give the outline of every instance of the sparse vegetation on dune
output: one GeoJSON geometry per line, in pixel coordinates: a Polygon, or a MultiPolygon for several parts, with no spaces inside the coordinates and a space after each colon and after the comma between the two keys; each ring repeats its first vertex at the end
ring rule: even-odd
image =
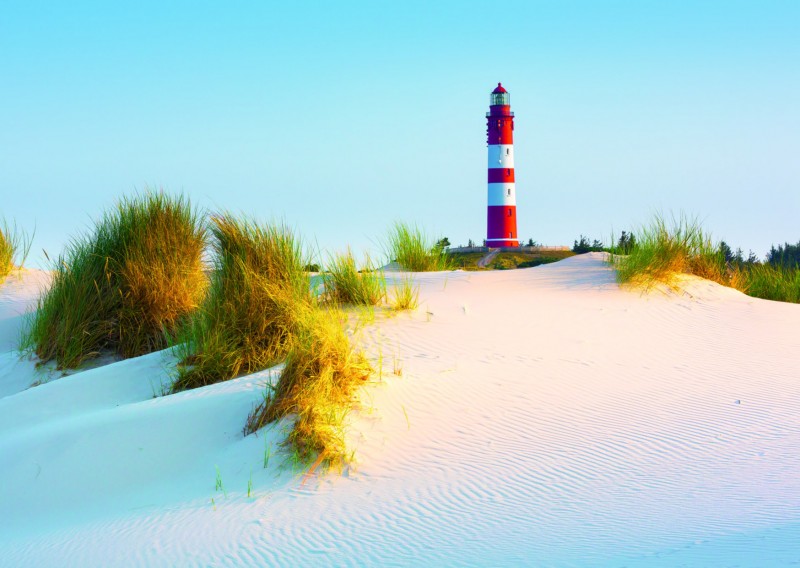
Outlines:
{"type": "Polygon", "coordinates": [[[614,255],[619,249],[612,249],[612,258],[616,260],[617,280],[621,283],[644,286],[646,288],[658,283],[673,285],[677,274],[690,273],[722,283],[727,284],[725,260],[718,247],[713,245],[710,236],[703,231],[699,222],[684,215],[672,218],[669,224],[663,215],[657,214],[649,225],[641,227],[636,233],[635,246],[628,248],[626,256],[614,255]]]}
{"type": "Polygon", "coordinates": [[[30,248],[31,240],[27,235],[19,230],[15,225],[11,226],[5,221],[0,221],[0,284],[15,267],[21,268],[24,263],[30,248]]]}
{"type": "Polygon", "coordinates": [[[398,284],[394,286],[391,308],[395,311],[414,310],[418,306],[419,286],[414,286],[413,281],[409,278],[405,278],[398,284]]]}
{"type": "Polygon", "coordinates": [[[296,421],[287,441],[302,459],[309,460],[316,454],[329,464],[346,460],[343,421],[351,405],[355,388],[372,372],[366,360],[355,351],[345,330],[345,315],[332,305],[320,305],[312,293],[299,241],[288,227],[274,223],[263,226],[222,214],[212,220],[214,266],[208,298],[187,325],[180,338],[184,357],[172,391],[200,387],[264,369],[284,361],[284,367],[276,385],[269,388],[264,402],[253,411],[245,426],[245,433],[251,433],[271,422],[290,415],[296,421]]]}
{"type": "Polygon", "coordinates": [[[415,272],[422,272],[452,270],[453,266],[452,258],[445,251],[444,239],[435,240],[426,235],[424,231],[417,226],[397,221],[390,230],[385,246],[390,259],[397,262],[404,270],[415,272]]]}
{"type": "Polygon", "coordinates": [[[606,250],[602,241],[595,239],[590,242],[588,238],[581,234],[579,240],[575,240],[572,251],[577,254],[582,254],[590,252],[601,252],[606,250]]]}
{"type": "Polygon", "coordinates": [[[386,285],[383,273],[375,269],[369,257],[366,257],[363,270],[359,271],[351,251],[349,249],[344,253],[331,256],[328,267],[328,271],[322,276],[325,292],[325,298],[330,301],[346,304],[365,305],[370,306],[380,304],[386,294],[386,285]]]}
{"type": "MultiPolygon", "coordinates": [[[[693,274],[737,289],[751,296],[771,300],[800,303],[800,268],[786,260],[787,254],[770,254],[782,260],[764,264],[759,263],[753,254],[745,262],[740,252],[734,256],[724,241],[714,244],[708,234],[704,232],[699,222],[684,215],[672,218],[669,225],[662,215],[656,215],[650,225],[640,229],[635,238],[620,239],[620,243],[612,252],[611,258],[617,268],[617,280],[621,283],[650,287],[658,283],[673,285],[678,274],[693,274]]],[[[773,247],[772,253],[779,252],[773,247]]]]}
{"type": "Polygon", "coordinates": [[[782,265],[762,264],[751,264],[734,269],[731,279],[732,286],[751,296],[771,300],[796,303],[800,303],[800,267],[787,267],[782,265]]]}
{"type": "Polygon", "coordinates": [[[123,198],[97,222],[92,233],[73,240],[54,265],[52,286],[39,300],[37,311],[31,315],[21,346],[34,351],[43,363],[54,359],[60,368],[73,368],[105,351],[112,351],[124,357],[131,357],[167,347],[169,337],[202,299],[206,286],[206,278],[203,272],[202,255],[206,240],[205,225],[187,199],[149,191],[132,198],[123,198]]]}
{"type": "Polygon", "coordinates": [[[303,460],[308,461],[315,455],[327,464],[340,464],[348,460],[344,435],[344,420],[352,405],[355,391],[371,374],[372,370],[366,359],[354,349],[344,328],[343,314],[337,310],[303,304],[296,312],[295,328],[284,367],[275,387],[249,417],[245,429],[245,433],[254,432],[266,424],[287,416],[294,417],[294,426],[287,440],[303,460]]]}
{"type": "Polygon", "coordinates": [[[307,309],[312,303],[309,277],[306,272],[299,241],[287,227],[275,223],[262,226],[250,221],[239,220],[228,214],[212,218],[214,263],[209,294],[200,309],[193,316],[180,336],[184,358],[172,390],[176,391],[208,385],[267,368],[283,360],[289,349],[291,337],[297,325],[296,320],[298,311],[307,309]]]}

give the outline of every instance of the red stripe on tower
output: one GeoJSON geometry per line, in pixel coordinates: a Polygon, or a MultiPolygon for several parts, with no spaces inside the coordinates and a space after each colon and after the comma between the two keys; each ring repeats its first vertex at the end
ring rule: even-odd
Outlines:
{"type": "Polygon", "coordinates": [[[513,148],[514,113],[510,111],[510,95],[499,82],[491,94],[490,111],[486,114],[487,122],[488,161],[488,203],[486,244],[490,247],[515,247],[519,245],[517,229],[513,148]]]}

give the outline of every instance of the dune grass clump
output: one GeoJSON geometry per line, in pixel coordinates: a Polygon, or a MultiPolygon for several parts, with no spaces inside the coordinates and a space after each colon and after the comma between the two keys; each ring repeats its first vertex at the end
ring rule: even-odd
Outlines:
{"type": "Polygon", "coordinates": [[[132,357],[167,347],[170,336],[202,299],[207,284],[201,256],[207,239],[205,225],[187,198],[169,196],[161,192],[147,192],[132,198],[122,198],[113,209],[106,212],[90,234],[73,240],[54,265],[51,287],[40,299],[23,336],[22,347],[34,351],[42,362],[55,360],[59,368],[74,368],[108,350],[124,357],[132,357]]]}
{"type": "Polygon", "coordinates": [[[697,221],[683,216],[672,219],[672,224],[668,226],[662,215],[656,215],[651,224],[637,232],[636,244],[627,250],[627,256],[623,255],[619,247],[612,252],[612,261],[616,265],[618,282],[649,287],[657,283],[672,285],[678,274],[693,274],[736,289],[751,296],[770,300],[800,303],[800,268],[778,264],[762,264],[756,261],[748,262],[737,261],[726,262],[725,243],[713,244],[709,235],[704,232],[697,221]]]}
{"type": "Polygon", "coordinates": [[[287,227],[274,223],[263,226],[250,221],[236,219],[228,213],[212,218],[211,232],[213,237],[214,263],[209,293],[201,308],[196,312],[180,336],[184,359],[172,391],[179,391],[216,383],[267,368],[283,360],[289,349],[298,314],[308,309],[312,302],[309,277],[306,272],[299,241],[287,227]]]}
{"type": "Polygon", "coordinates": [[[0,284],[14,268],[21,268],[24,264],[26,258],[30,249],[31,239],[24,233],[18,230],[16,226],[9,226],[5,220],[0,221],[0,284]]]}
{"type": "Polygon", "coordinates": [[[348,249],[345,253],[334,255],[330,259],[328,270],[322,277],[326,299],[337,303],[372,306],[380,304],[386,294],[386,286],[384,274],[374,268],[368,256],[363,270],[359,271],[351,251],[348,249]]]}
{"type": "Polygon", "coordinates": [[[644,226],[636,233],[637,239],[636,246],[631,248],[626,256],[612,255],[617,269],[616,275],[618,282],[647,287],[662,283],[672,286],[678,274],[694,274],[727,285],[728,280],[725,259],[718,246],[713,244],[709,235],[705,233],[697,220],[685,216],[673,217],[669,224],[662,215],[658,214],[648,226],[644,226]]]}
{"type": "Polygon", "coordinates": [[[424,231],[415,225],[411,225],[401,222],[396,222],[390,231],[385,246],[391,260],[395,260],[404,270],[415,272],[444,271],[453,269],[453,262],[451,258],[439,243],[426,235],[424,231]]]}
{"type": "Polygon", "coordinates": [[[193,316],[179,336],[184,356],[172,388],[173,392],[220,382],[270,367],[283,361],[284,366],[276,385],[268,387],[268,395],[248,418],[244,430],[247,435],[280,418],[293,416],[294,424],[287,441],[301,459],[307,461],[314,455],[328,463],[346,461],[343,421],[352,404],[355,389],[372,372],[366,359],[354,350],[344,326],[346,317],[330,304],[320,304],[314,296],[299,241],[289,229],[279,224],[260,225],[224,214],[212,219],[214,263],[209,293],[203,305],[193,316]]]}
{"type": "Polygon", "coordinates": [[[768,264],[752,264],[735,269],[731,277],[731,285],[744,293],[754,297],[770,300],[796,303],[800,303],[800,268],[768,264]]]}
{"type": "Polygon", "coordinates": [[[394,311],[415,310],[418,305],[419,287],[414,285],[410,278],[406,278],[394,287],[391,307],[394,311]]]}
{"type": "Polygon", "coordinates": [[[347,459],[343,424],[354,398],[355,391],[369,376],[372,370],[365,357],[354,349],[344,328],[343,314],[336,310],[303,303],[295,313],[295,330],[282,372],[272,391],[250,415],[245,426],[245,434],[254,432],[270,422],[289,416],[294,417],[294,426],[287,441],[302,460],[308,462],[316,455],[318,461],[332,465],[345,463],[347,459]]]}

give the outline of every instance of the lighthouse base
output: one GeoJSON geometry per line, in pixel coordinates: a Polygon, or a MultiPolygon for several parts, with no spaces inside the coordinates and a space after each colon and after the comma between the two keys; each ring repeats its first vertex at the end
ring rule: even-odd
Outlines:
{"type": "Polygon", "coordinates": [[[516,206],[513,203],[499,206],[489,205],[487,213],[487,231],[486,246],[494,248],[501,247],[515,247],[519,244],[517,231],[516,214],[516,206]]]}
{"type": "Polygon", "coordinates": [[[519,247],[519,241],[515,239],[486,239],[486,246],[490,248],[511,247],[519,247]]]}

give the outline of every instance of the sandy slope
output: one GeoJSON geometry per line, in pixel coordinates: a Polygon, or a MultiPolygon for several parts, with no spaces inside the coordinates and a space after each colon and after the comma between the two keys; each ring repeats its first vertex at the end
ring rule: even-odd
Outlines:
{"type": "MultiPolygon", "coordinates": [[[[423,304],[413,314],[379,320],[361,338],[373,353],[382,352],[383,381],[364,390],[364,408],[352,416],[351,439],[359,463],[342,475],[302,482],[286,455],[276,454],[282,425],[244,439],[240,433],[246,414],[261,395],[269,371],[180,395],[158,396],[174,362],[166,352],[90,370],[23,391],[24,382],[33,377],[32,364],[11,351],[0,357],[0,566],[453,565],[585,565],[637,566],[778,565],[800,560],[800,306],[758,300],[702,280],[688,280],[685,294],[620,291],[599,254],[588,254],[536,268],[503,272],[418,274],[423,304]],[[226,492],[214,490],[218,470],[226,492]]],[[[2,287],[0,307],[25,294],[26,287],[2,287]]]]}
{"type": "Polygon", "coordinates": [[[40,291],[49,285],[50,277],[49,273],[45,271],[32,269],[25,269],[21,271],[13,271],[0,285],[0,353],[4,353],[14,348],[18,342],[19,329],[26,314],[35,308],[35,304],[40,291]]]}

